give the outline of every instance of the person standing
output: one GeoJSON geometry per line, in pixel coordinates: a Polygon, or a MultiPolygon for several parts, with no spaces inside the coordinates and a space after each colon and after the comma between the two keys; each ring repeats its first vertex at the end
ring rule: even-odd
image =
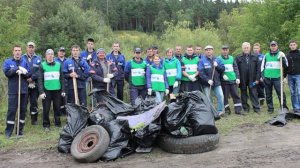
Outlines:
{"type": "Polygon", "coordinates": [[[38,96],[42,99],[43,109],[43,127],[45,131],[49,131],[50,129],[50,124],[49,113],[51,105],[51,101],[53,104],[54,118],[55,126],[59,128],[60,126],[61,128],[60,113],[60,101],[59,97],[65,97],[64,84],[64,79],[61,68],[61,64],[57,62],[54,61],[54,51],[51,49],[47,49],[45,54],[46,60],[41,63],[39,71],[38,85],[40,96],[38,96]]]}
{"type": "Polygon", "coordinates": [[[164,99],[164,95],[168,95],[169,93],[169,87],[165,70],[164,66],[161,64],[161,60],[159,56],[157,54],[153,56],[153,63],[149,66],[147,66],[146,75],[147,87],[148,91],[148,95],[152,95],[152,92],[154,92],[156,97],[156,102],[159,103],[163,101],[164,99]]]}
{"type": "Polygon", "coordinates": [[[143,98],[145,98],[147,93],[146,84],[146,78],[145,76],[147,64],[146,63],[141,57],[141,48],[135,48],[134,52],[134,56],[131,60],[126,63],[125,70],[125,80],[129,83],[130,97],[131,104],[134,106],[135,105],[135,101],[138,96],[140,96],[143,98]]]}
{"type": "Polygon", "coordinates": [[[233,56],[229,54],[229,48],[227,45],[223,45],[225,46],[222,46],[222,54],[218,57],[217,58],[222,61],[225,67],[225,71],[221,75],[221,84],[224,96],[224,101],[225,113],[230,114],[231,112],[228,100],[229,95],[230,93],[234,103],[234,109],[236,114],[241,114],[242,108],[241,100],[238,94],[237,88],[237,84],[241,83],[240,82],[240,78],[238,68],[233,56]]]}
{"type": "Polygon", "coordinates": [[[170,95],[170,99],[176,99],[177,94],[178,96],[181,81],[182,75],[181,63],[180,62],[177,58],[175,58],[173,49],[168,48],[166,51],[166,57],[163,64],[166,71],[167,78],[169,87],[170,95]]]}
{"type": "Polygon", "coordinates": [[[254,55],[249,51],[251,51],[251,47],[250,43],[246,42],[245,41],[242,45],[242,50],[243,50],[242,54],[238,55],[235,60],[238,66],[238,68],[240,75],[240,83],[239,85],[241,93],[241,98],[243,110],[248,113],[249,111],[249,104],[247,103],[248,99],[248,94],[247,89],[249,90],[250,98],[254,112],[259,113],[260,111],[260,107],[258,102],[257,91],[256,86],[259,82],[261,74],[260,69],[260,63],[258,57],[254,55]]]}
{"type": "Polygon", "coordinates": [[[37,84],[38,82],[39,71],[39,67],[41,63],[42,59],[38,56],[35,53],[35,47],[36,47],[35,43],[31,42],[28,42],[27,45],[27,53],[22,56],[22,57],[30,66],[31,77],[27,79],[28,85],[28,97],[30,104],[31,124],[33,125],[37,125],[38,115],[38,96],[39,96],[37,84]]]}
{"type": "Polygon", "coordinates": [[[198,69],[199,57],[197,57],[194,53],[193,48],[192,46],[188,46],[186,50],[186,53],[182,59],[182,78],[181,87],[181,91],[191,92],[192,91],[200,90],[200,85],[198,81],[198,76],[199,74],[198,69]]]}
{"type": "Polygon", "coordinates": [[[158,51],[158,46],[156,45],[152,45],[151,49],[152,47],[153,56],[160,53],[158,51]]]}
{"type": "Polygon", "coordinates": [[[153,63],[153,52],[152,48],[148,48],[146,51],[146,54],[145,61],[148,67],[149,66],[153,63]]]}
{"type": "Polygon", "coordinates": [[[64,63],[63,71],[64,75],[64,77],[68,80],[67,101],[69,103],[75,103],[75,99],[74,90],[73,83],[73,78],[75,78],[77,83],[77,88],[78,96],[80,104],[81,105],[85,107],[87,106],[87,99],[86,86],[85,82],[89,75],[90,68],[87,62],[80,57],[80,46],[74,44],[71,48],[71,53],[72,57],[67,59],[64,63]]]}
{"type": "MultiPolygon", "coordinates": [[[[273,90],[273,86],[274,86],[280,105],[281,97],[281,79],[280,70],[281,68],[279,67],[283,66],[283,68],[287,68],[288,67],[288,63],[286,59],[285,54],[278,49],[278,45],[276,41],[272,41],[270,44],[270,51],[266,53],[262,61],[261,68],[261,72],[263,72],[264,80],[266,95],[266,100],[268,108],[268,111],[270,114],[274,112],[273,99],[272,94],[273,90]],[[282,57],[282,64],[284,65],[280,65],[280,60],[282,57]]],[[[286,97],[284,91],[283,92],[283,108],[289,109],[288,108],[286,102],[286,97]]]]}
{"type": "MultiPolygon", "coordinates": [[[[265,88],[263,80],[263,78],[260,78],[259,84],[257,86],[258,99],[261,106],[263,106],[265,98],[265,88]]],[[[259,43],[255,43],[253,46],[253,51],[254,55],[258,57],[260,63],[260,65],[264,56],[261,52],[260,45],[259,43]]]]}
{"type": "MultiPolygon", "coordinates": [[[[54,58],[54,61],[60,63],[61,69],[63,69],[64,62],[68,59],[65,56],[66,52],[65,54],[65,49],[64,47],[60,47],[57,53],[57,57],[54,58]]],[[[60,106],[60,114],[62,115],[66,115],[66,107],[65,107],[67,100],[67,93],[63,98],[61,95],[60,106]]],[[[68,84],[67,79],[64,78],[64,88],[68,88],[67,84],[67,82],[68,84]]]]}
{"type": "Polygon", "coordinates": [[[200,45],[197,45],[195,48],[195,55],[196,55],[199,57],[200,61],[203,56],[202,52],[201,54],[202,48],[200,45]]]}
{"type": "Polygon", "coordinates": [[[81,58],[89,63],[93,61],[95,58],[96,60],[97,55],[95,50],[94,47],[94,40],[93,38],[89,38],[87,39],[86,48],[87,46],[86,50],[82,51],[80,54],[80,56],[81,58]]]}
{"type": "MultiPolygon", "coordinates": [[[[115,95],[115,93],[113,85],[114,81],[113,81],[118,75],[118,70],[115,66],[115,64],[111,61],[106,59],[105,56],[105,51],[103,48],[99,48],[97,51],[97,59],[94,60],[91,64],[91,72],[90,70],[92,80],[93,82],[93,88],[105,90],[107,90],[107,85],[109,85],[109,93],[112,93],[110,94],[115,95]]],[[[103,101],[100,94],[97,94],[96,97],[97,103],[102,103],[103,101]]]]}
{"type": "Polygon", "coordinates": [[[211,90],[213,90],[217,99],[217,110],[219,114],[221,117],[224,113],[224,98],[219,75],[224,73],[225,67],[223,63],[217,58],[213,56],[213,46],[209,45],[205,47],[205,56],[200,60],[198,68],[199,70],[199,75],[202,82],[204,92],[209,99],[212,104],[212,101],[211,90]]]}
{"type": "Polygon", "coordinates": [[[124,73],[126,61],[124,56],[120,51],[120,43],[118,42],[114,42],[113,45],[113,50],[111,53],[107,54],[106,59],[108,61],[112,61],[113,65],[114,64],[118,71],[117,76],[114,77],[115,80],[113,88],[116,88],[117,92],[117,98],[121,100],[123,100],[124,84],[124,80],[125,76],[124,73]]]}
{"type": "Polygon", "coordinates": [[[300,112],[300,65],[300,52],[296,41],[293,40],[289,42],[289,46],[290,50],[288,54],[287,53],[288,66],[286,69],[286,71],[288,75],[288,83],[291,95],[291,98],[293,110],[295,112],[300,112]]]}
{"type": "Polygon", "coordinates": [[[19,131],[19,135],[23,135],[24,133],[25,117],[27,106],[28,88],[28,84],[27,79],[30,78],[30,66],[27,61],[26,62],[22,56],[21,58],[22,51],[20,46],[16,44],[13,48],[12,52],[13,56],[10,58],[6,59],[3,63],[3,64],[2,68],[5,75],[8,79],[8,109],[6,117],[6,125],[5,134],[6,138],[10,138],[13,132],[15,123],[15,119],[18,106],[18,98],[19,82],[20,82],[21,82],[20,87],[21,85],[20,92],[20,110],[19,131]],[[21,76],[21,80],[19,81],[19,74],[21,76]]]}

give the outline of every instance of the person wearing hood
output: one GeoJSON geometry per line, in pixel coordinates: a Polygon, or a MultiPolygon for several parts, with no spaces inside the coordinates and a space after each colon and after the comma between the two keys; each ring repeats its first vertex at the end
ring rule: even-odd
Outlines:
{"type": "Polygon", "coordinates": [[[181,81],[182,75],[181,63],[180,62],[174,55],[174,53],[173,49],[169,48],[166,51],[166,57],[163,64],[166,71],[167,79],[169,87],[170,95],[170,99],[176,99],[177,94],[178,96],[181,81]]]}
{"type": "Polygon", "coordinates": [[[242,108],[241,100],[238,94],[237,88],[237,84],[241,83],[240,82],[239,70],[233,56],[229,54],[229,46],[225,45],[223,46],[222,47],[222,53],[221,55],[217,57],[220,61],[221,60],[225,67],[225,71],[221,75],[221,84],[224,95],[224,101],[225,113],[230,114],[231,112],[228,100],[229,95],[230,93],[234,103],[234,109],[236,114],[241,114],[242,108]]]}
{"type": "Polygon", "coordinates": [[[45,61],[41,63],[39,71],[38,86],[39,91],[40,95],[39,97],[42,99],[43,109],[43,126],[46,132],[50,130],[50,124],[49,113],[51,105],[51,102],[53,102],[54,120],[56,128],[57,127],[61,127],[60,114],[60,103],[61,99],[58,97],[65,97],[64,84],[64,78],[62,73],[61,64],[55,61],[54,60],[54,51],[51,49],[47,49],[45,55],[45,61]]]}
{"type": "Polygon", "coordinates": [[[157,54],[153,56],[153,63],[149,66],[147,67],[146,74],[147,87],[148,91],[148,95],[152,95],[152,92],[154,92],[156,97],[156,102],[159,103],[163,101],[164,99],[164,95],[168,95],[169,93],[169,87],[167,79],[166,72],[164,67],[161,63],[161,60],[158,54],[157,54]]]}
{"type": "MultiPolygon", "coordinates": [[[[106,54],[104,49],[103,48],[99,48],[97,51],[97,58],[93,60],[93,61],[90,66],[91,68],[90,72],[93,84],[93,89],[100,89],[105,90],[107,89],[107,85],[109,85],[109,93],[112,93],[110,94],[115,95],[114,87],[113,86],[114,80],[118,74],[118,69],[116,68],[114,63],[110,60],[106,60],[105,56],[106,54]]],[[[101,97],[98,93],[96,96],[97,103],[101,103],[103,102],[101,97]]]]}
{"type": "Polygon", "coordinates": [[[200,90],[200,85],[198,81],[198,76],[199,74],[198,69],[199,57],[194,54],[194,51],[192,46],[188,46],[186,50],[186,53],[182,59],[182,76],[181,91],[184,92],[184,91],[189,92],[193,91],[200,90]]]}
{"type": "Polygon", "coordinates": [[[220,73],[221,75],[225,71],[225,67],[221,60],[213,56],[213,46],[209,45],[208,44],[205,48],[205,56],[200,60],[199,65],[199,74],[203,87],[204,92],[205,94],[209,99],[212,104],[212,97],[210,92],[213,90],[216,96],[217,100],[217,111],[221,117],[224,113],[224,98],[220,80],[220,73]]]}
{"type": "Polygon", "coordinates": [[[126,63],[125,70],[125,80],[129,83],[130,97],[131,104],[134,106],[135,105],[135,101],[138,96],[140,96],[144,99],[145,98],[147,93],[146,84],[146,79],[145,74],[147,65],[145,61],[141,58],[141,48],[135,48],[134,51],[134,56],[131,60],[126,63]]]}
{"type": "MultiPolygon", "coordinates": [[[[280,69],[280,59],[282,58],[283,69],[288,67],[288,62],[285,56],[285,54],[278,49],[278,45],[276,41],[272,41],[270,44],[270,51],[266,53],[262,61],[261,66],[261,72],[263,73],[266,95],[266,99],[268,110],[270,114],[274,112],[273,99],[272,95],[273,89],[273,85],[274,87],[279,101],[279,105],[280,104],[281,97],[281,80],[284,80],[279,78],[281,78],[280,69]]],[[[284,91],[283,92],[283,108],[289,109],[288,108],[286,102],[286,97],[284,91]]]]}
{"type": "Polygon", "coordinates": [[[112,48],[113,46],[113,51],[110,53],[106,55],[106,60],[112,61],[112,62],[115,66],[117,68],[118,72],[117,76],[114,77],[115,81],[113,84],[114,84],[113,88],[116,88],[117,92],[117,98],[123,101],[124,83],[124,77],[125,79],[124,73],[126,61],[124,56],[120,51],[120,43],[118,42],[114,42],[112,48]]]}
{"type": "Polygon", "coordinates": [[[287,55],[288,65],[289,65],[286,69],[286,71],[288,75],[288,83],[291,95],[291,99],[294,113],[295,112],[300,112],[300,65],[300,52],[298,48],[297,43],[296,41],[292,40],[289,44],[290,50],[288,54],[287,55]]]}

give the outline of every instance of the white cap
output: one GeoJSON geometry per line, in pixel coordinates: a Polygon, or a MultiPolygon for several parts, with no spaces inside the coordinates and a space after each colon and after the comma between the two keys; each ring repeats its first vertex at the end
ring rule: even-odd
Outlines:
{"type": "Polygon", "coordinates": [[[34,42],[29,42],[28,41],[27,46],[34,46],[35,47],[36,46],[34,42]]]}
{"type": "Polygon", "coordinates": [[[203,49],[207,50],[205,49],[213,49],[213,46],[209,45],[208,45],[203,49]]]}

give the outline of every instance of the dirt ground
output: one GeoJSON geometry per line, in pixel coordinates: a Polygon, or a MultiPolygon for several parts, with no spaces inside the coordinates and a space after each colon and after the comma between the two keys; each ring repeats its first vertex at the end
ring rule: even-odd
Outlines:
{"type": "Polygon", "coordinates": [[[300,123],[290,123],[283,127],[278,127],[266,125],[260,125],[246,124],[237,129],[227,136],[221,136],[220,142],[218,148],[213,151],[200,154],[192,154],[188,155],[180,154],[171,154],[163,151],[156,147],[150,154],[133,154],[124,158],[111,162],[101,162],[90,164],[80,164],[74,161],[71,155],[58,153],[56,149],[36,151],[19,151],[15,150],[9,151],[0,151],[0,167],[20,167],[24,168],[41,167],[79,167],[116,168],[121,167],[144,168],[153,167],[157,168],[178,167],[203,167],[207,168],[224,167],[229,167],[233,168],[238,167],[270,167],[287,168],[300,167],[300,123]]]}

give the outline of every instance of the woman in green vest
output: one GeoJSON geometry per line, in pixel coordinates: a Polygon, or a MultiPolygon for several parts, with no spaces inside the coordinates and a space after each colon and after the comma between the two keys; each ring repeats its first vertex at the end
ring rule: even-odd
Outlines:
{"type": "Polygon", "coordinates": [[[46,132],[50,130],[49,110],[50,111],[51,102],[53,102],[54,118],[56,128],[61,126],[60,115],[59,111],[60,109],[60,96],[64,97],[65,96],[64,87],[64,79],[62,74],[61,67],[60,63],[54,61],[54,52],[52,49],[48,49],[45,55],[46,59],[45,61],[41,63],[39,70],[39,75],[38,82],[40,97],[42,99],[43,111],[43,126],[46,132]]]}
{"type": "Polygon", "coordinates": [[[148,66],[146,72],[146,78],[148,91],[148,95],[151,95],[153,90],[154,93],[155,91],[156,98],[156,102],[158,103],[162,102],[164,98],[164,94],[168,95],[169,93],[169,87],[167,79],[166,72],[164,67],[161,63],[161,60],[159,56],[157,55],[155,55],[153,59],[153,61],[152,65],[148,66]]]}

